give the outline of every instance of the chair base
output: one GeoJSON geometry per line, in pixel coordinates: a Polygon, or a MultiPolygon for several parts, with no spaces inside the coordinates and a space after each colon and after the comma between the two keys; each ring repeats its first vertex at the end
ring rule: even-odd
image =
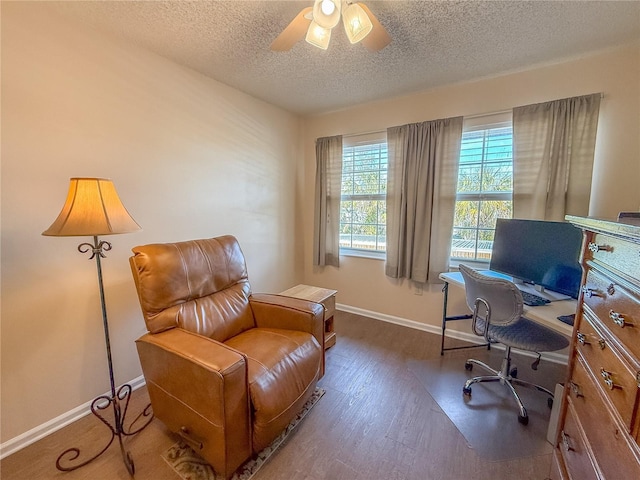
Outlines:
{"type": "Polygon", "coordinates": [[[499,371],[492,368],[485,363],[475,359],[468,359],[465,363],[465,369],[470,370],[476,365],[488,371],[491,375],[476,376],[466,381],[463,388],[463,394],[466,396],[471,396],[471,384],[483,382],[499,382],[510,390],[517,404],[519,410],[518,421],[524,425],[528,425],[528,414],[519,396],[514,387],[516,385],[534,389],[546,393],[549,397],[549,405],[551,406],[554,396],[552,392],[542,386],[516,378],[517,369],[511,369],[510,347],[506,347],[501,367],[499,371]]]}

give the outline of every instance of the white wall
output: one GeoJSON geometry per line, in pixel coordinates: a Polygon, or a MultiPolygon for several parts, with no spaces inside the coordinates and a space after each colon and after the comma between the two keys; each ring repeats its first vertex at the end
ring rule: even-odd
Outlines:
{"type": "Polygon", "coordinates": [[[142,375],[133,341],[145,331],[128,263],[131,248],[136,245],[235,234],[244,250],[254,291],[280,291],[295,284],[302,276],[294,238],[300,201],[296,192],[301,153],[299,118],[152,54],[112,40],[56,17],[42,2],[2,2],[2,234],[1,442],[7,441],[108,391],[109,385],[95,264],[76,250],[78,244],[91,238],[56,238],[40,236],[60,212],[71,176],[96,176],[112,178],[125,205],[144,231],[106,238],[114,248],[102,262],[117,384],[142,375]]]}
{"type": "MultiPolygon", "coordinates": [[[[487,79],[444,87],[409,96],[386,100],[309,118],[305,122],[305,204],[304,253],[305,283],[337,289],[337,303],[432,326],[440,326],[442,312],[441,285],[432,285],[421,295],[416,295],[408,283],[390,279],[384,275],[384,261],[341,256],[341,268],[328,267],[321,269],[312,267],[312,256],[315,155],[314,144],[316,138],[340,134],[344,135],[386,130],[390,126],[461,115],[468,116],[503,111],[518,106],[598,92],[605,93],[601,105],[593,176],[590,215],[614,218],[622,210],[636,211],[640,209],[640,63],[640,46],[636,44],[557,64],[487,79]]],[[[451,288],[453,311],[465,309],[461,294],[451,288]]]]}

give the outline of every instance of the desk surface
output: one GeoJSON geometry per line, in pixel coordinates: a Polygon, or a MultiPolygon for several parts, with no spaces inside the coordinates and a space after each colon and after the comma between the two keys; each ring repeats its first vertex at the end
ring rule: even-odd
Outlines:
{"type": "MultiPolygon", "coordinates": [[[[537,306],[532,306],[524,305],[523,315],[548,327],[568,337],[572,337],[573,327],[557,319],[558,316],[564,315],[575,314],[577,303],[575,299],[553,301],[545,305],[537,306]]],[[[461,272],[447,272],[439,274],[439,278],[447,283],[464,288],[464,281],[461,272]]],[[[494,272],[490,272],[492,275],[499,276],[501,275],[494,272]]],[[[480,273],[486,273],[481,270],[480,273]]]]}

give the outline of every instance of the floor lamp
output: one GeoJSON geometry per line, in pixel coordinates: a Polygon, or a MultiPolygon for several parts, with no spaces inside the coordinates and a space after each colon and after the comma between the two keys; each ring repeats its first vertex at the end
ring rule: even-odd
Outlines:
{"type": "Polygon", "coordinates": [[[56,462],[56,467],[62,471],[71,471],[90,463],[106,451],[117,436],[124,463],[130,475],[134,474],[135,469],[132,457],[123,445],[123,437],[133,435],[139,432],[149,424],[153,417],[149,404],[127,428],[124,425],[132,387],[126,383],[116,390],[114,379],[108,324],[102,277],[101,259],[106,257],[104,253],[112,248],[109,242],[99,241],[98,236],[135,232],[141,229],[122,204],[111,180],[99,178],[71,178],[66,201],[58,217],[48,229],[41,234],[48,236],[93,236],[94,243],[81,243],[77,248],[82,253],[90,253],[90,260],[95,259],[96,263],[110,381],[110,394],[100,396],[93,400],[90,410],[111,430],[111,437],[105,447],[92,457],[85,460],[80,459],[80,448],[70,448],[61,453],[56,462]],[[102,414],[111,407],[114,420],[108,419],[102,414]],[[144,423],[132,431],[132,427],[143,417],[148,417],[144,423]]]}

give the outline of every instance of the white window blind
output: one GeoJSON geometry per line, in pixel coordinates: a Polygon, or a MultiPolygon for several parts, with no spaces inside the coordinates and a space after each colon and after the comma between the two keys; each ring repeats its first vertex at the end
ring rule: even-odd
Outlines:
{"type": "Polygon", "coordinates": [[[493,116],[474,118],[465,123],[461,145],[460,159],[451,254],[452,260],[488,262],[491,256],[496,218],[512,218],[513,172],[513,160],[512,149],[513,137],[511,120],[493,116]]]}
{"type": "Polygon", "coordinates": [[[387,146],[385,133],[348,137],[343,138],[343,156],[340,219],[340,248],[347,253],[385,252],[386,248],[386,195],[387,173],[387,146]]]}

